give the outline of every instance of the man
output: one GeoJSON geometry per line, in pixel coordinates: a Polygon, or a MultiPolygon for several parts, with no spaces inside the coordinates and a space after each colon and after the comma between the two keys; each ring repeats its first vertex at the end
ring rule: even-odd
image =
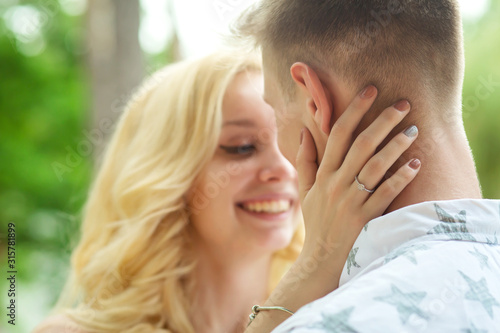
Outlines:
{"type": "MultiPolygon", "coordinates": [[[[265,99],[275,110],[278,119],[287,121],[286,126],[278,126],[280,147],[287,158],[293,162],[299,149],[299,133],[305,126],[316,144],[319,165],[323,159],[329,132],[357,93],[366,85],[373,84],[380,92],[375,103],[362,121],[356,133],[362,132],[383,111],[383,107],[404,98],[410,102],[412,111],[393,132],[392,137],[409,125],[417,125],[420,135],[416,142],[393,167],[394,172],[412,157],[417,157],[423,163],[419,175],[390,205],[386,215],[371,221],[359,236],[350,252],[339,282],[339,288],[328,295],[306,306],[277,328],[277,332],[500,332],[500,248],[497,235],[500,231],[500,202],[482,199],[473,159],[464,130],[461,114],[461,93],[463,81],[464,65],[461,19],[457,2],[450,0],[322,0],[265,0],[244,16],[239,28],[240,35],[252,37],[262,50],[265,82],[265,99]]],[[[359,175],[360,191],[376,187],[378,183],[364,183],[359,175]]]]}

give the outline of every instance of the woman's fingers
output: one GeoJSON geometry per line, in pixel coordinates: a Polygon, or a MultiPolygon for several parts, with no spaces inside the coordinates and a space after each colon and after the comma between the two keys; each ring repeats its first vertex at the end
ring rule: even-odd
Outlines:
{"type": "Polygon", "coordinates": [[[299,194],[301,202],[302,202],[309,191],[316,181],[316,175],[318,170],[317,159],[317,152],[314,140],[311,134],[307,128],[304,128],[301,133],[301,144],[298,151],[296,159],[296,166],[298,174],[299,186],[299,194]]]}
{"type": "Polygon", "coordinates": [[[414,159],[404,165],[393,175],[390,178],[383,182],[371,196],[365,204],[363,209],[366,213],[366,217],[368,221],[382,215],[387,208],[392,202],[406,187],[416,176],[420,170],[421,166],[421,162],[417,159],[414,159]]]}
{"type": "MultiPolygon", "coordinates": [[[[395,137],[379,152],[369,160],[358,175],[358,180],[369,189],[375,188],[383,178],[389,169],[411,145],[415,141],[418,136],[418,128],[415,126],[411,126],[395,137]]],[[[366,192],[364,193],[368,194],[370,193],[366,192]]]]}
{"type": "Polygon", "coordinates": [[[377,94],[377,89],[373,86],[367,86],[362,92],[357,95],[347,109],[334,124],[330,133],[326,147],[324,157],[321,163],[319,172],[324,172],[328,174],[339,169],[351,145],[354,132],[363,117],[373,104],[377,94]]]}
{"type": "Polygon", "coordinates": [[[385,140],[389,133],[393,130],[395,126],[399,124],[410,111],[410,105],[405,99],[384,110],[380,116],[376,118],[374,122],[357,137],[348,153],[342,166],[344,178],[350,180],[357,176],[362,168],[373,155],[380,144],[385,140]]]}

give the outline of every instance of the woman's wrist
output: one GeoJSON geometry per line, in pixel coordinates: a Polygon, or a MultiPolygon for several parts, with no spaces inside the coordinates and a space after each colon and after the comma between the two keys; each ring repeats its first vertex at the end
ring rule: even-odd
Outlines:
{"type": "MultiPolygon", "coordinates": [[[[316,246],[310,246],[300,254],[297,260],[283,278],[263,306],[279,306],[295,312],[305,305],[326,295],[333,291],[337,288],[340,277],[345,260],[339,259],[342,255],[339,252],[340,249],[326,243],[317,242],[316,246]]],[[[290,315],[282,311],[266,311],[259,314],[248,328],[246,332],[270,332],[277,326],[290,317],[290,315]]]]}
{"type": "Polygon", "coordinates": [[[267,306],[282,306],[294,312],[306,304],[312,301],[324,296],[333,291],[337,288],[343,268],[349,252],[343,245],[334,242],[320,241],[307,244],[293,265],[275,289],[268,300],[265,304],[267,306]],[[288,297],[288,295],[293,295],[293,297],[288,297]]]}
{"type": "MultiPolygon", "coordinates": [[[[312,239],[306,239],[302,250],[293,266],[299,271],[306,271],[318,281],[328,281],[324,287],[330,292],[338,287],[338,282],[348,256],[356,237],[348,237],[352,239],[350,240],[345,236],[342,242],[337,239],[325,239],[318,237],[312,239]]],[[[356,234],[357,230],[352,232],[356,234]]]]}

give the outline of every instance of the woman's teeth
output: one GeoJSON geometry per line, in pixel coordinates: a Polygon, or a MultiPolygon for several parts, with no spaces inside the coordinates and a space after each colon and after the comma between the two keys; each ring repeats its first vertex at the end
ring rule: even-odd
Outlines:
{"type": "Polygon", "coordinates": [[[291,205],[289,200],[276,200],[274,201],[256,202],[243,204],[242,207],[244,209],[252,212],[265,213],[281,213],[289,210],[291,205]]]}

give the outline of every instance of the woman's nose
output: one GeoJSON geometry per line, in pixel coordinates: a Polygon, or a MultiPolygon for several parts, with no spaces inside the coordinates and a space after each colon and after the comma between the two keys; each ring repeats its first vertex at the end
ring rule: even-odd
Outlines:
{"type": "Polygon", "coordinates": [[[268,152],[269,153],[262,156],[262,160],[259,172],[259,178],[261,182],[279,181],[290,180],[296,178],[296,172],[294,168],[290,162],[282,155],[277,145],[268,152]]]}

